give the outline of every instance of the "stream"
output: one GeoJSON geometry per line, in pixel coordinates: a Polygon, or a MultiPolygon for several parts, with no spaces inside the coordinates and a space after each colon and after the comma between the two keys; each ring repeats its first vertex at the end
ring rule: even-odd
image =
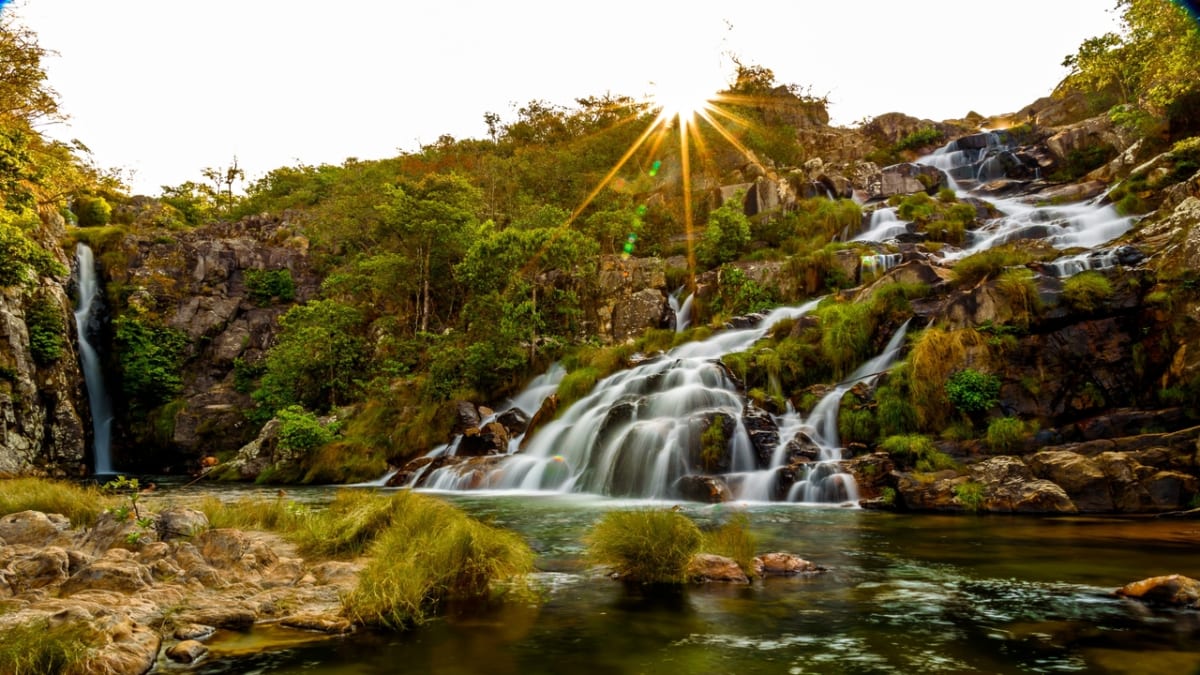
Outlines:
{"type": "MultiPolygon", "coordinates": [[[[772,578],[745,586],[691,586],[677,593],[647,593],[610,580],[587,562],[582,538],[607,509],[674,504],[573,494],[441,493],[473,515],[521,533],[539,554],[534,582],[541,599],[450,609],[444,617],[401,635],[363,632],[337,639],[263,626],[245,634],[220,632],[209,642],[212,652],[192,673],[307,673],[334,675],[405,671],[429,673],[845,673],[1191,672],[1200,665],[1200,614],[1152,609],[1111,595],[1119,585],[1148,576],[1172,573],[1199,575],[1200,523],[1157,519],[990,517],[891,514],[848,508],[784,504],[722,505],[680,504],[703,528],[722,522],[738,511],[747,512],[760,552],[787,550],[830,568],[826,574],[803,578],[772,578]],[[281,632],[293,641],[280,645],[281,632]]],[[[329,488],[289,488],[289,497],[316,504],[331,498],[329,488]]],[[[246,488],[206,487],[238,496],[247,496],[246,488]]]]}

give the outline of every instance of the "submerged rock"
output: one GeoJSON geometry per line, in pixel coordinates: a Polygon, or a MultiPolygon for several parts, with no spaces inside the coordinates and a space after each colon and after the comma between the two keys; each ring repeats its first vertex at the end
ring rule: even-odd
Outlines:
{"type": "Polygon", "coordinates": [[[693,474],[682,477],[676,482],[675,486],[681,498],[686,500],[707,503],[718,503],[730,501],[734,498],[729,487],[721,477],[693,474]]]}
{"type": "Polygon", "coordinates": [[[775,552],[757,556],[754,560],[755,574],[760,577],[773,576],[790,576],[802,574],[816,574],[826,572],[827,568],[813,563],[796,555],[784,552],[775,552]]]}
{"type": "Polygon", "coordinates": [[[1200,610],[1200,582],[1195,579],[1177,574],[1157,576],[1130,583],[1114,592],[1119,596],[1139,599],[1149,604],[1192,608],[1200,610]]]}
{"type": "Polygon", "coordinates": [[[736,583],[749,583],[749,579],[734,559],[718,555],[701,553],[693,556],[689,563],[686,574],[688,579],[695,583],[717,582],[736,583]]]}

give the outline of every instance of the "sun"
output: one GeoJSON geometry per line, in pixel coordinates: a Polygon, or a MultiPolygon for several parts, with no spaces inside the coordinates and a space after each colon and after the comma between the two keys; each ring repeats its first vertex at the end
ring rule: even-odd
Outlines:
{"type": "Polygon", "coordinates": [[[663,118],[670,120],[677,118],[685,122],[694,119],[695,115],[705,110],[716,97],[720,87],[718,72],[698,66],[698,60],[677,59],[672,62],[660,64],[659,72],[651,83],[651,98],[655,106],[659,108],[663,118]]]}

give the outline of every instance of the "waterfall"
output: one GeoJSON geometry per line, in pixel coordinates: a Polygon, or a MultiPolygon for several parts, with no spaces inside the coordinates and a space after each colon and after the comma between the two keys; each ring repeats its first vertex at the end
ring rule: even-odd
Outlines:
{"type": "Polygon", "coordinates": [[[686,287],[679,288],[669,296],[670,309],[674,312],[675,320],[675,332],[681,332],[690,327],[694,295],[689,293],[681,304],[679,298],[686,287]]]}
{"type": "Polygon", "coordinates": [[[113,419],[111,403],[106,391],[99,357],[89,338],[89,328],[94,310],[99,306],[100,289],[92,250],[86,244],[79,243],[75,251],[78,271],[78,306],[74,313],[78,343],[78,349],[88,397],[93,426],[94,474],[109,474],[113,472],[110,447],[111,427],[113,419]]]}
{"type": "Polygon", "coordinates": [[[896,237],[907,232],[907,224],[898,220],[895,207],[881,207],[872,212],[867,230],[854,237],[853,241],[882,242],[896,237]]]}
{"type": "Polygon", "coordinates": [[[723,355],[748,349],[781,320],[800,317],[817,306],[818,299],[797,307],[775,309],[753,328],[725,331],[703,341],[680,345],[666,354],[605,378],[588,394],[539,431],[522,453],[512,451],[482,477],[474,473],[464,476],[453,467],[435,469],[424,484],[431,489],[463,489],[469,484],[495,489],[548,490],[596,493],[610,495],[659,498],[675,497],[676,481],[688,474],[696,459],[688,455],[699,447],[702,428],[718,414],[731,422],[729,470],[737,474],[754,471],[757,461],[748,435],[742,423],[743,400],[737,386],[718,360],[723,355]]]}

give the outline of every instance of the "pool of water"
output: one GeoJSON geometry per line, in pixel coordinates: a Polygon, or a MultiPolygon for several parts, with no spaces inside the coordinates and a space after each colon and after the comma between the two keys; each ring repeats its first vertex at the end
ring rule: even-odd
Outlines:
{"type": "MultiPolygon", "coordinates": [[[[795,553],[829,568],[827,574],[805,578],[772,578],[747,586],[695,585],[676,592],[646,592],[611,580],[585,560],[582,537],[606,510],[644,504],[576,495],[442,495],[476,516],[521,533],[539,554],[535,583],[539,598],[452,609],[441,619],[404,634],[360,633],[342,638],[301,641],[263,651],[255,648],[256,634],[216,636],[210,656],[190,673],[311,673],[324,675],[390,672],[459,673],[877,673],[1005,673],[1012,672],[1191,673],[1200,667],[1200,616],[1193,612],[1153,610],[1111,595],[1114,588],[1145,576],[1172,573],[1200,576],[1200,524],[1195,521],[909,515],[789,505],[683,505],[683,510],[706,527],[723,521],[739,510],[747,513],[761,552],[780,550],[795,553]]],[[[320,502],[322,491],[299,492],[294,497],[320,502]]]]}

